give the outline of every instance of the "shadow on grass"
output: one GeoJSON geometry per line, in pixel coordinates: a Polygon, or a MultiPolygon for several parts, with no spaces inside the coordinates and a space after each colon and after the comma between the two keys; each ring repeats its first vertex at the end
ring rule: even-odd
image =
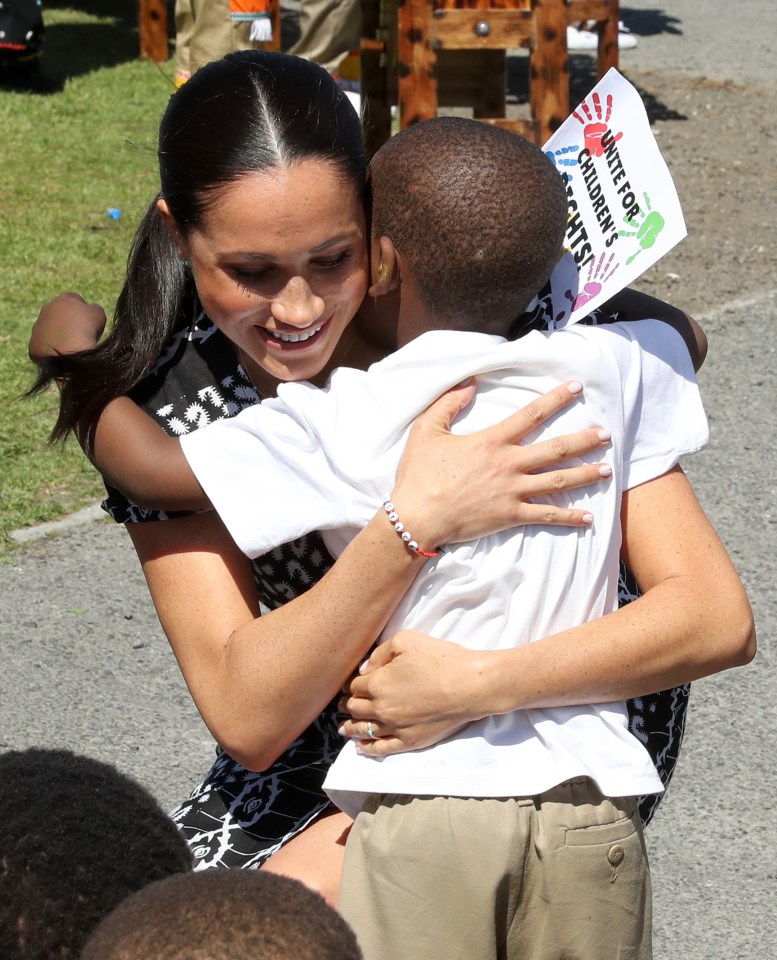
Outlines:
{"type": "MultiPolygon", "coordinates": [[[[582,101],[596,84],[596,62],[594,56],[569,54],[570,108],[572,109],[582,101]]],[[[507,62],[507,96],[518,103],[528,103],[529,96],[528,57],[521,55],[508,57],[507,62]]],[[[660,120],[685,121],[687,117],[669,105],[664,103],[648,91],[642,88],[629,77],[623,69],[622,74],[634,85],[644,104],[650,123],[660,120]]]]}
{"type": "MultiPolygon", "coordinates": [[[[139,42],[137,4],[129,0],[48,0],[44,12],[44,35],[43,55],[32,63],[14,65],[0,69],[0,91],[7,90],[37,94],[52,94],[62,91],[67,80],[103,68],[116,66],[139,58],[139,42]],[[51,22],[47,15],[54,11],[74,11],[96,19],[95,21],[71,22],[51,22]]],[[[174,30],[171,2],[168,13],[168,35],[174,30]]]]}

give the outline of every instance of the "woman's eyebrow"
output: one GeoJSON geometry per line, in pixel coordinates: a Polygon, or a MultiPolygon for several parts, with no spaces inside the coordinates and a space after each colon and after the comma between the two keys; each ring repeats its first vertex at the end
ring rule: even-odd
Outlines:
{"type": "MultiPolygon", "coordinates": [[[[344,243],[353,242],[359,232],[355,230],[334,236],[311,248],[307,252],[311,254],[315,254],[320,253],[330,248],[338,246],[344,243]]],[[[233,251],[225,254],[226,257],[234,257],[243,259],[249,261],[255,260],[270,261],[276,261],[280,258],[274,254],[257,251],[233,251]]]]}

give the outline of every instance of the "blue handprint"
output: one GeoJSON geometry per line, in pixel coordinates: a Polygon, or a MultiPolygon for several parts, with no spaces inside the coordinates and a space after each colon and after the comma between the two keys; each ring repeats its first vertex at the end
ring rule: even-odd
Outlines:
{"type": "MultiPolygon", "coordinates": [[[[545,154],[557,168],[568,167],[576,167],[578,164],[577,156],[580,150],[579,146],[575,145],[570,145],[558,149],[554,151],[545,151],[545,154]],[[574,154],[570,158],[568,154],[574,154]]],[[[564,173],[570,182],[573,178],[572,173],[561,169],[560,172],[564,173]]]]}

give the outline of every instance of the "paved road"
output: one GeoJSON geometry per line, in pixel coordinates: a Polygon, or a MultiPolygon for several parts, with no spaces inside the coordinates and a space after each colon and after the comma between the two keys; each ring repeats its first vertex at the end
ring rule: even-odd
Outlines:
{"type": "Polygon", "coordinates": [[[772,0],[667,0],[663,3],[652,0],[621,0],[622,21],[638,36],[639,46],[622,54],[622,65],[640,70],[669,70],[690,76],[775,87],[774,53],[777,42],[777,10],[772,0]]]}
{"type": "MultiPolygon", "coordinates": [[[[777,435],[777,420],[771,395],[777,384],[774,343],[755,344],[753,332],[777,330],[777,283],[765,272],[766,289],[742,290],[736,300],[701,317],[714,346],[700,378],[712,432],[711,448],[686,464],[695,488],[735,560],[753,601],[759,637],[759,653],[752,666],[695,683],[684,752],[676,779],[647,837],[653,866],[657,960],[726,960],[773,957],[777,932],[777,842],[771,805],[777,786],[777,766],[771,740],[777,728],[775,641],[777,625],[777,503],[773,448],[777,435]]],[[[777,41],[777,10],[771,0],[691,0],[662,4],[644,0],[622,0],[623,18],[639,37],[639,47],[622,55],[623,66],[638,71],[652,70],[761,88],[772,103],[777,83],[772,57],[777,41]]],[[[767,201],[773,204],[774,182],[767,201]]]]}
{"type": "MultiPolygon", "coordinates": [[[[777,330],[777,289],[748,290],[701,318],[714,336],[714,350],[703,371],[702,387],[712,426],[711,449],[688,462],[690,478],[731,552],[753,599],[759,631],[760,654],[750,667],[696,683],[681,766],[664,805],[648,833],[654,875],[657,960],[771,960],[777,936],[777,838],[770,806],[777,791],[773,739],[777,724],[774,669],[777,604],[774,442],[777,435],[775,356],[767,337],[755,344],[752,327],[740,322],[743,315],[757,318],[760,331],[777,330]]],[[[124,531],[104,522],[92,522],[52,539],[34,542],[0,569],[0,750],[38,744],[68,746],[114,762],[149,786],[167,807],[184,795],[210,762],[213,744],[197,715],[151,609],[143,581],[124,531]]],[[[771,0],[677,2],[662,10],[648,2],[623,3],[624,17],[640,36],[640,46],[626,55],[635,69],[677,70],[775,89],[771,52],[777,41],[777,26],[771,0]]]]}

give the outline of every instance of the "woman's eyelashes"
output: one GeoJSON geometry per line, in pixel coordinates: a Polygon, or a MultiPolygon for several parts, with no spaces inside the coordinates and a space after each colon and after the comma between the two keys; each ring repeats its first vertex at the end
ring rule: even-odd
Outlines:
{"type": "MultiPolygon", "coordinates": [[[[259,285],[271,283],[278,284],[282,278],[282,272],[279,267],[273,265],[259,269],[247,269],[239,267],[233,267],[231,271],[236,282],[245,292],[254,293],[259,285]]],[[[323,258],[312,261],[312,269],[327,272],[334,271],[348,263],[352,256],[353,251],[349,249],[342,252],[331,258],[323,258]]]]}
{"type": "Polygon", "coordinates": [[[315,261],[315,265],[325,270],[333,270],[343,265],[349,261],[352,255],[352,250],[349,249],[342,252],[335,257],[322,260],[315,261]]]}

